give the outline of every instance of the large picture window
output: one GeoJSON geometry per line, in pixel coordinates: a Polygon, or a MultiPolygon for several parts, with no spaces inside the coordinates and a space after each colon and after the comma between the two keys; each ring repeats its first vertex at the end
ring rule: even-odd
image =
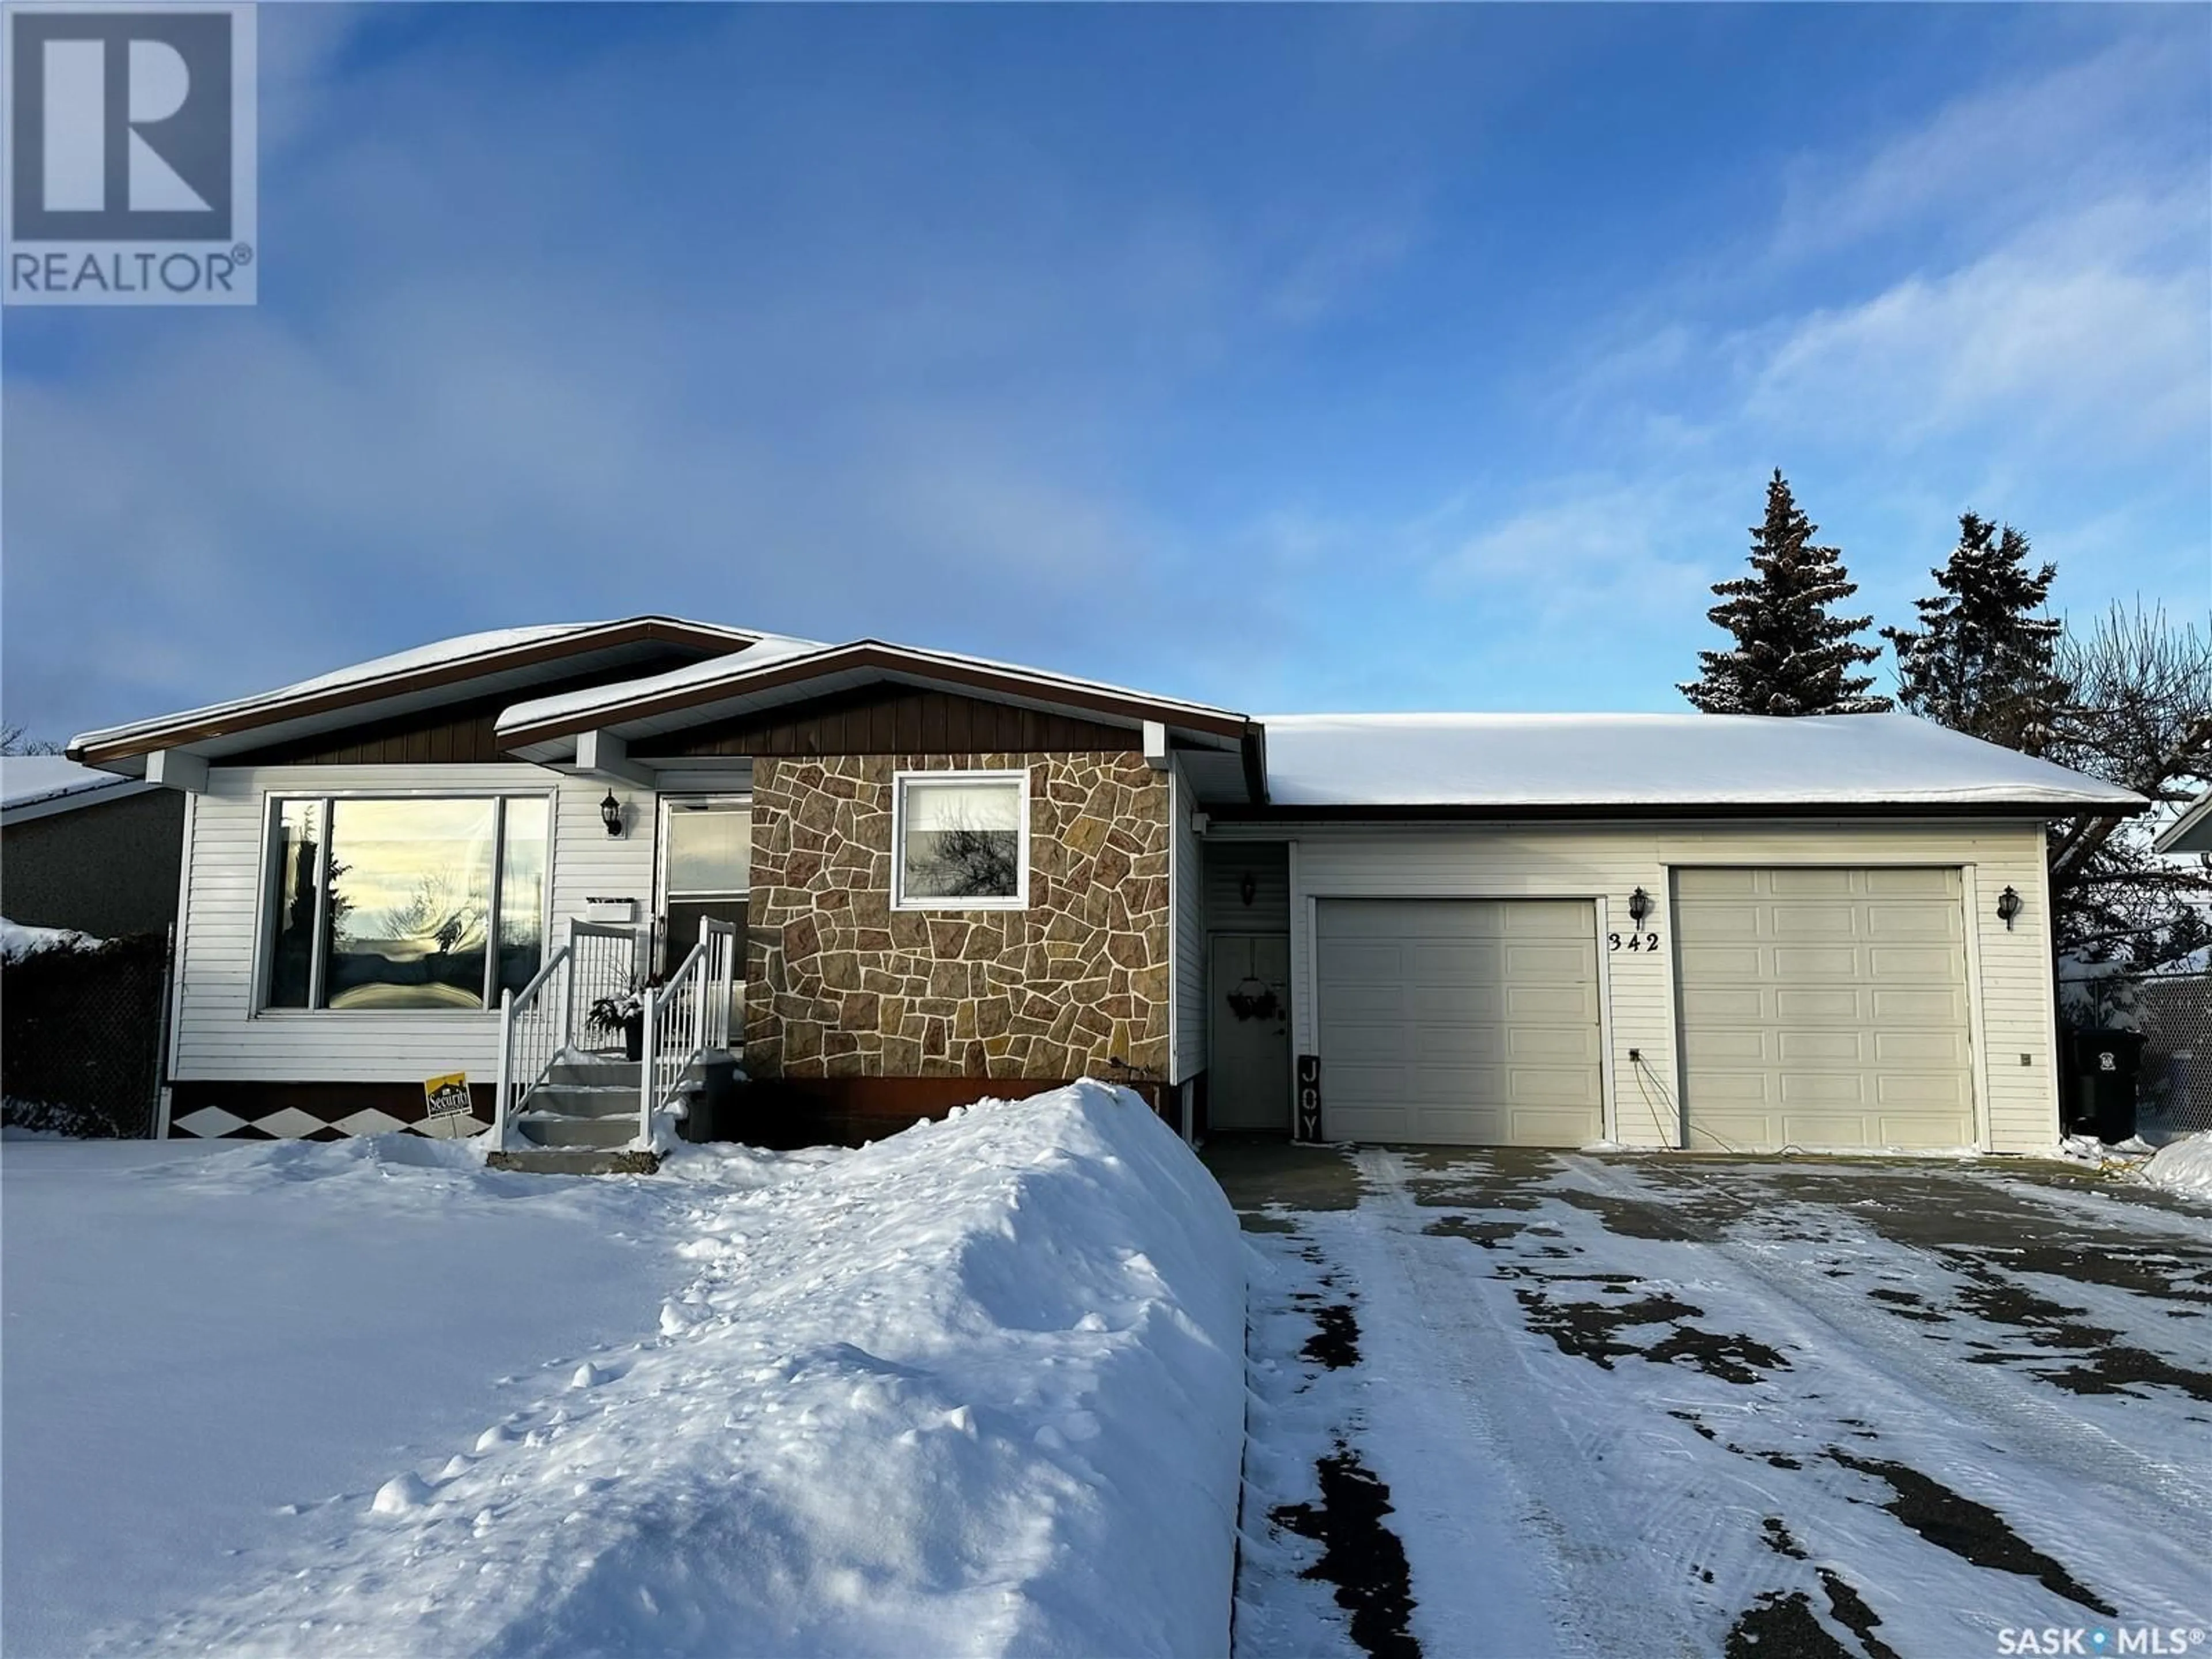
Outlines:
{"type": "Polygon", "coordinates": [[[894,810],[894,902],[903,908],[1018,908],[1026,905],[1028,890],[1027,778],[1024,773],[939,772],[896,776],[894,810]]]}
{"type": "Polygon", "coordinates": [[[543,961],[545,927],[550,802],[543,796],[447,798],[331,798],[280,800],[274,813],[264,1006],[270,1009],[483,1010],[497,1005],[502,990],[526,986],[543,961]]]}

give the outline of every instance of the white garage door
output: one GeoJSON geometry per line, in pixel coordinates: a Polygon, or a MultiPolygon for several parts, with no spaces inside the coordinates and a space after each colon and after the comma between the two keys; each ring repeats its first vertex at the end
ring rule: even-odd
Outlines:
{"type": "Polygon", "coordinates": [[[1332,1139],[1445,1144],[1576,1146],[1600,1139],[1602,1121],[1595,907],[1588,901],[1427,901],[1326,900],[1318,904],[1316,976],[1324,1133],[1332,1139]]]}
{"type": "Polygon", "coordinates": [[[1685,869],[1675,872],[1678,973],[1687,1144],[1691,1151],[1969,1148],[1975,1144],[1961,878],[1959,870],[1934,868],[1685,869]]]}

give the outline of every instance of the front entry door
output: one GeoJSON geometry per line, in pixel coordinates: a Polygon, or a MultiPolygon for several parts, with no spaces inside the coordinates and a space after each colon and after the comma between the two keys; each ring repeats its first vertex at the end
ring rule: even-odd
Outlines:
{"type": "Polygon", "coordinates": [[[1214,1129],[1290,1131],[1291,1103],[1288,993],[1290,946],[1285,934],[1215,934],[1211,940],[1210,1048],[1206,1096],[1208,1127],[1214,1129]]]}
{"type": "Polygon", "coordinates": [[[732,923],[744,936],[750,878],[750,801],[744,796],[664,796],[660,803],[659,896],[657,908],[657,970],[664,975],[678,965],[697,941],[702,917],[732,923]]]}

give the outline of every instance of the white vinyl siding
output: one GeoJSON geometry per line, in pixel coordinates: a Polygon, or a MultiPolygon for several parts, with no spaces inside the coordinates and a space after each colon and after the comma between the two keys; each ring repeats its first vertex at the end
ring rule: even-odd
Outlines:
{"type": "Polygon", "coordinates": [[[401,1081],[465,1069],[475,1081],[490,1081],[497,1065],[497,1012],[259,1012],[257,979],[267,890],[269,800],[279,795],[419,793],[542,793],[555,796],[550,854],[551,939],[558,944],[567,918],[583,917],[587,897],[632,898],[641,921],[650,914],[653,895],[654,815],[650,799],[623,784],[613,792],[631,805],[629,834],[609,837],[599,815],[605,781],[568,777],[531,765],[321,766],[210,769],[208,789],[194,800],[179,954],[175,1076],[179,1080],[401,1081]]]}
{"type": "MultiPolygon", "coordinates": [[[[2042,825],[2034,822],[1716,822],[1710,823],[1302,827],[1291,856],[1292,1051],[1322,1054],[1325,1112],[1328,1056],[1316,1044],[1313,937],[1316,902],[1325,897],[1574,897],[1600,902],[1600,932],[1627,928],[1626,898],[1639,885],[1660,902],[1644,928],[1662,937],[1657,951],[1601,951],[1599,971],[1607,1012],[1608,1134],[1627,1145],[1678,1146],[1680,1139],[1670,874],[1678,868],[1719,866],[1923,866],[1960,868],[1968,931],[1968,988],[1974,1023],[1974,1082],[1987,1150],[2021,1153],[2049,1151],[2058,1139],[2042,825]],[[2027,902],[2011,931],[1995,915],[1996,894],[2011,884],[2027,902]]],[[[1219,825],[1215,834],[1233,839],[1237,826],[1219,825]]]]}
{"type": "Polygon", "coordinates": [[[1191,824],[1196,800],[1177,760],[1169,773],[1169,875],[1174,972],[1170,1008],[1169,1083],[1179,1083],[1206,1068],[1207,1050],[1208,968],[1201,846],[1191,824]]]}

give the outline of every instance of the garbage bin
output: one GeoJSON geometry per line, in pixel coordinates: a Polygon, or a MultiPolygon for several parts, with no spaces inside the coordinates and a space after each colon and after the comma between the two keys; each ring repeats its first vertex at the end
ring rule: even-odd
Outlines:
{"type": "Polygon", "coordinates": [[[2069,1039],[2073,1074],[2071,1132],[2091,1133],[2109,1145],[2128,1139],[2136,1133],[2138,1079],[2146,1039],[2141,1033],[2109,1029],[2073,1032],[2069,1039]]]}
{"type": "Polygon", "coordinates": [[[691,1097],[680,1131],[683,1139],[695,1143],[734,1139],[738,1103],[743,1073],[734,1058],[723,1057],[706,1060],[702,1066],[702,1088],[691,1097]]]}

